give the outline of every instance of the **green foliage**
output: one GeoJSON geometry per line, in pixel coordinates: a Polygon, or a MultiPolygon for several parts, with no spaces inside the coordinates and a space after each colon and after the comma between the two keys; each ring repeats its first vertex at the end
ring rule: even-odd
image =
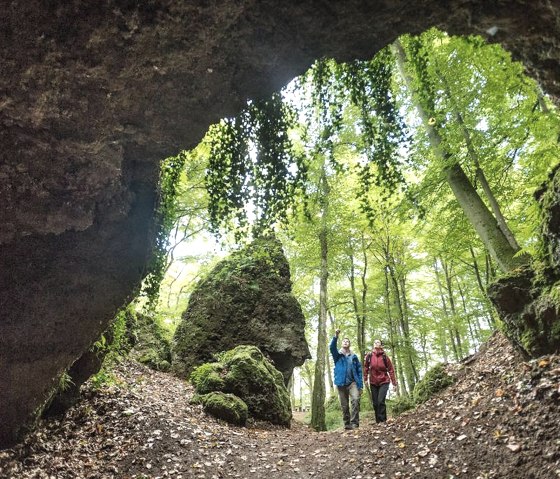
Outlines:
{"type": "Polygon", "coordinates": [[[275,94],[268,100],[259,100],[251,102],[236,118],[223,120],[209,130],[206,140],[209,146],[208,173],[206,177],[206,183],[209,199],[209,210],[211,230],[217,235],[222,227],[229,229],[233,224],[237,240],[249,233],[246,204],[251,204],[255,213],[254,232],[256,236],[268,231],[276,222],[285,220],[287,208],[292,204],[295,194],[305,177],[306,168],[301,157],[296,154],[289,136],[288,130],[294,124],[295,118],[294,112],[283,102],[280,94],[275,94]]]}
{"type": "Polygon", "coordinates": [[[415,407],[415,402],[410,396],[406,395],[402,395],[392,399],[388,399],[386,402],[388,410],[391,416],[397,416],[415,407]]]}
{"type": "Polygon", "coordinates": [[[133,332],[134,340],[134,346],[130,353],[130,357],[144,364],[153,369],[161,371],[166,371],[170,369],[171,365],[171,334],[167,329],[162,326],[161,319],[158,315],[152,313],[148,314],[139,313],[135,313],[136,320],[133,332]]]}
{"type": "Polygon", "coordinates": [[[444,364],[440,363],[432,368],[427,372],[422,380],[417,383],[413,392],[414,404],[420,404],[427,401],[429,399],[435,394],[454,383],[454,378],[446,372],[444,364]]]}
{"type": "Polygon", "coordinates": [[[151,309],[155,308],[159,295],[160,286],[165,274],[170,233],[174,227],[177,216],[177,199],[179,183],[187,156],[187,152],[181,152],[177,156],[168,158],[162,161],[160,168],[158,204],[155,213],[157,229],[151,258],[146,278],[145,278],[141,294],[146,296],[148,301],[147,308],[151,309]]]}
{"type": "Polygon", "coordinates": [[[69,390],[72,385],[74,385],[74,382],[73,382],[71,377],[66,370],[61,375],[59,379],[58,390],[63,392],[69,390]]]}
{"type": "Polygon", "coordinates": [[[248,407],[245,402],[235,395],[221,392],[212,392],[207,394],[199,396],[198,400],[203,406],[205,412],[233,424],[244,426],[246,423],[248,416],[248,407]]]}
{"type": "Polygon", "coordinates": [[[92,351],[96,353],[98,357],[103,358],[103,363],[100,371],[93,376],[90,380],[94,388],[100,388],[104,386],[109,386],[117,383],[117,379],[111,371],[114,365],[122,359],[129,351],[132,346],[129,333],[133,330],[135,322],[135,315],[132,304],[118,312],[110,326],[92,346],[92,351]]]}

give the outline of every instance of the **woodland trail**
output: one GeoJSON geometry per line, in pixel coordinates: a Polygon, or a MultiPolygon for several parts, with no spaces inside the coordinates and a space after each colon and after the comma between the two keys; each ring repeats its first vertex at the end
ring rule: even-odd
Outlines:
{"type": "Polygon", "coordinates": [[[121,363],[117,372],[123,384],[102,392],[86,390],[84,399],[61,420],[47,420],[17,448],[0,452],[0,478],[229,478],[470,478],[558,478],[560,472],[560,356],[549,356],[528,363],[522,362],[504,338],[498,334],[492,337],[484,349],[468,362],[451,368],[458,380],[455,384],[420,407],[382,425],[362,424],[359,430],[317,433],[297,422],[288,430],[259,423],[249,428],[232,427],[205,415],[199,407],[188,404],[193,391],[190,386],[170,375],[152,371],[132,362],[121,363]]]}

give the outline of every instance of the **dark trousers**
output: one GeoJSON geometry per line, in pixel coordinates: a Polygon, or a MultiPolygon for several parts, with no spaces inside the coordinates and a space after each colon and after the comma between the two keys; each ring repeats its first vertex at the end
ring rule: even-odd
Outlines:
{"type": "Polygon", "coordinates": [[[389,382],[378,386],[370,384],[372,398],[372,402],[373,408],[375,412],[376,423],[384,422],[387,420],[386,407],[385,401],[389,386],[389,382]]]}

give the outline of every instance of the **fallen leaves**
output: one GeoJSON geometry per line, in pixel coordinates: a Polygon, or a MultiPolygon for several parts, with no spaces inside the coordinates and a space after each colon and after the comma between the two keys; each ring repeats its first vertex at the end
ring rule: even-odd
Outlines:
{"type": "Polygon", "coordinates": [[[460,364],[455,371],[460,379],[446,391],[417,409],[383,425],[369,425],[365,419],[361,428],[348,434],[338,432],[316,433],[298,424],[290,430],[262,425],[247,429],[231,427],[205,416],[199,407],[188,404],[190,388],[170,375],[155,373],[130,363],[122,364],[119,369],[129,386],[89,396],[61,421],[45,423],[18,451],[0,452],[0,476],[27,479],[38,477],[110,477],[131,479],[140,477],[185,479],[190,477],[215,479],[252,477],[271,479],[308,477],[326,479],[345,477],[349,478],[480,477],[554,477],[554,465],[560,455],[560,413],[557,406],[560,395],[560,358],[552,356],[517,365],[512,359],[511,347],[503,340],[494,338],[487,351],[469,362],[469,373],[461,375],[460,364]],[[549,362],[545,368],[539,364],[544,359],[549,362]]]}

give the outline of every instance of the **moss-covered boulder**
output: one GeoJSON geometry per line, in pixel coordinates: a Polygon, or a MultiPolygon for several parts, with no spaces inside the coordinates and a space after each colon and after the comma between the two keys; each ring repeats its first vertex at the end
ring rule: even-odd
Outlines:
{"type": "Polygon", "coordinates": [[[193,371],[190,379],[198,394],[203,395],[213,391],[221,391],[225,389],[225,382],[223,377],[224,371],[224,366],[220,363],[205,363],[193,371]]]}
{"type": "Polygon", "coordinates": [[[248,407],[245,402],[235,395],[221,392],[213,392],[199,396],[198,400],[202,405],[205,412],[233,424],[242,426],[245,425],[248,417],[248,407]]]}
{"type": "Polygon", "coordinates": [[[449,386],[454,382],[454,378],[447,373],[443,364],[440,363],[429,370],[428,371],[422,380],[417,383],[413,391],[413,399],[416,404],[420,404],[430,399],[433,395],[449,386]]]}
{"type": "Polygon", "coordinates": [[[144,364],[153,369],[161,371],[168,371],[171,366],[171,338],[168,332],[158,323],[157,319],[145,314],[137,313],[135,315],[136,320],[132,330],[134,345],[130,353],[130,357],[144,364]]]}
{"type": "Polygon", "coordinates": [[[273,238],[261,238],[221,262],[197,285],[190,298],[187,310],[183,313],[182,320],[176,331],[173,342],[173,371],[186,378],[197,365],[211,361],[215,353],[228,350],[242,344],[251,344],[256,346],[273,361],[276,368],[283,373],[285,385],[291,376],[294,367],[302,364],[310,355],[304,332],[304,318],[301,307],[291,291],[290,270],[280,242],[273,238]]]}
{"type": "Polygon", "coordinates": [[[262,353],[257,347],[244,345],[218,355],[217,362],[204,364],[195,369],[190,377],[198,395],[207,394],[211,391],[233,394],[239,398],[247,405],[249,413],[252,417],[268,421],[272,423],[289,426],[291,418],[291,408],[289,394],[284,384],[284,379],[282,375],[262,353]]]}

